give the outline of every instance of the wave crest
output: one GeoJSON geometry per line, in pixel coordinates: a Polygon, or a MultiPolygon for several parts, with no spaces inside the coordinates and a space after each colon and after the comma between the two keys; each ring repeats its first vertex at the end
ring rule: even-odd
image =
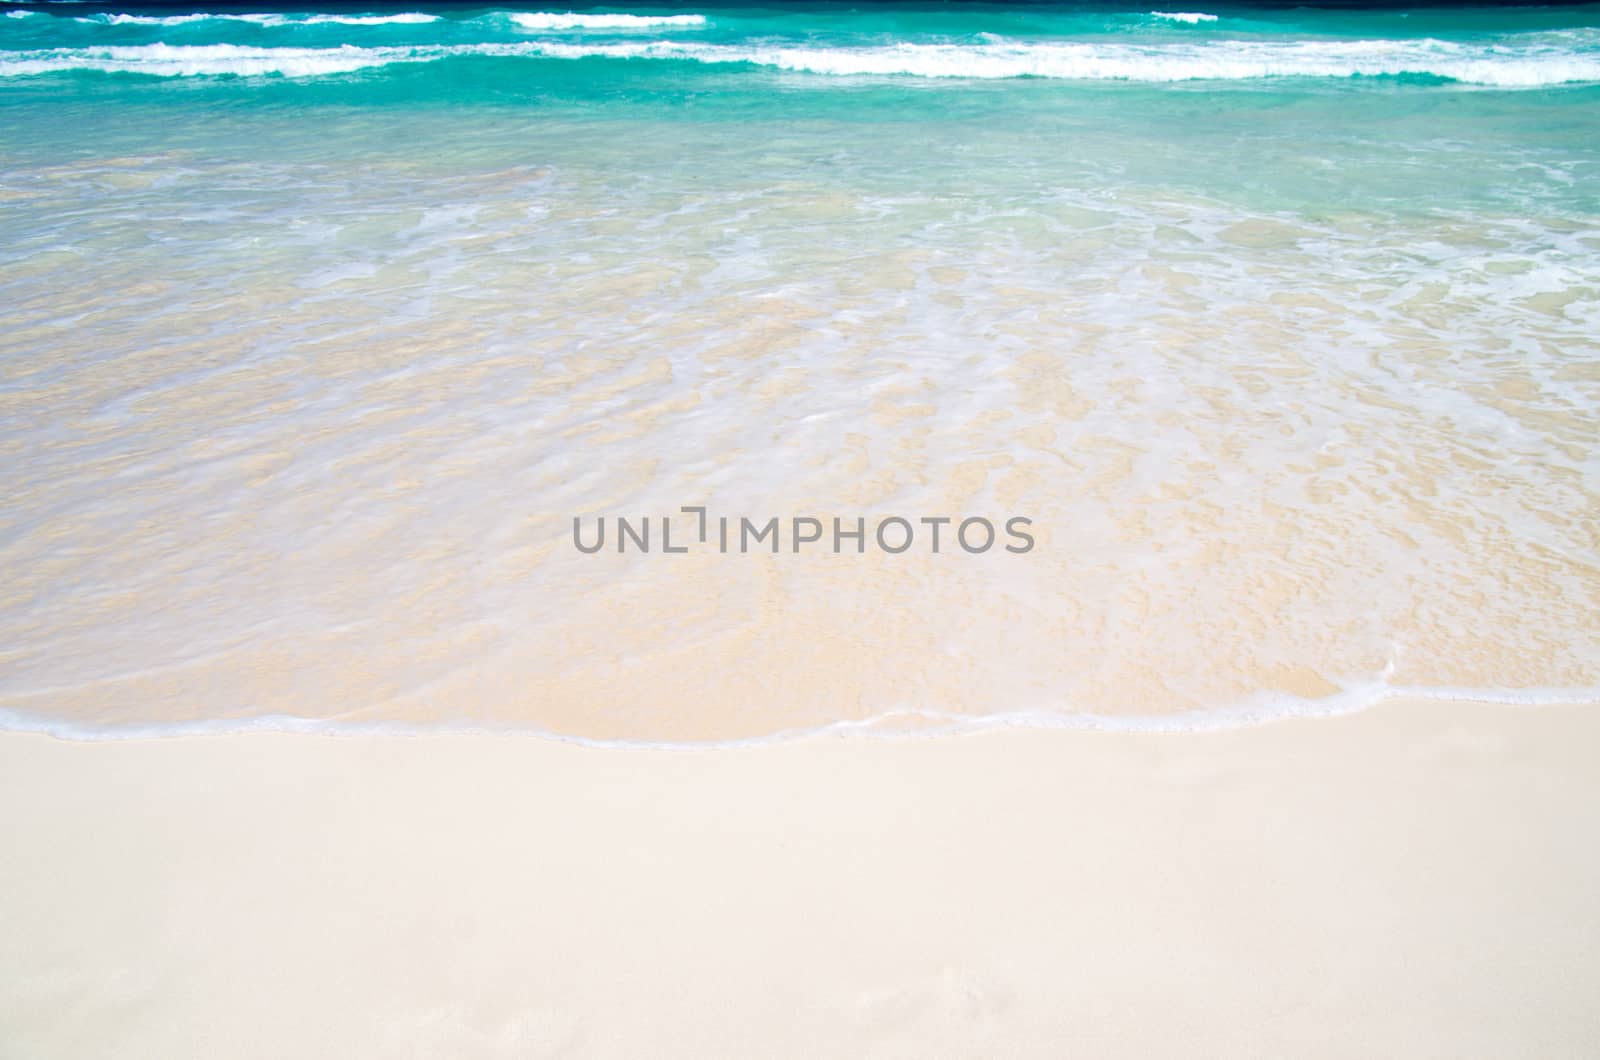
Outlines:
{"type": "Polygon", "coordinates": [[[77,22],[113,25],[135,25],[168,27],[208,21],[242,22],[271,27],[301,25],[332,24],[356,26],[369,26],[407,24],[424,24],[440,21],[442,16],[417,12],[383,15],[354,15],[320,14],[294,15],[270,13],[253,14],[221,13],[195,13],[167,16],[153,16],[115,13],[76,18],[77,22]]]}
{"type": "Polygon", "coordinates": [[[630,30],[666,27],[703,27],[707,21],[705,15],[693,14],[662,16],[639,16],[627,14],[591,14],[536,12],[516,12],[510,14],[510,20],[523,29],[540,31],[585,30],[630,30]]]}
{"type": "Polygon", "coordinates": [[[473,56],[566,59],[672,60],[710,64],[744,64],[829,76],[899,76],[954,79],[1032,78],[1128,82],[1229,81],[1275,78],[1344,78],[1412,75],[1504,88],[1600,82],[1600,55],[1549,48],[1508,49],[1502,45],[1469,46],[1437,41],[1251,42],[1163,45],[1076,43],[903,44],[854,48],[735,45],[659,40],[586,44],[554,41],[373,47],[271,48],[237,45],[184,46],[160,44],[13,52],[0,61],[0,76],[21,76],[69,70],[93,70],[165,76],[268,75],[315,77],[386,65],[473,56]]]}

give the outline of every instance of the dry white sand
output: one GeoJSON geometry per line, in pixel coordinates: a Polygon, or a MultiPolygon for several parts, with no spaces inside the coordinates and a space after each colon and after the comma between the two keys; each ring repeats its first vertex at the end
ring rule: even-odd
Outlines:
{"type": "Polygon", "coordinates": [[[1166,736],[1027,731],[926,739],[827,738],[744,750],[607,751],[520,737],[331,738],[263,735],[84,744],[16,734],[1,737],[0,1056],[26,1058],[688,1057],[1598,1056],[1600,1041],[1600,709],[1394,702],[1360,715],[1215,734],[1166,736]]]}

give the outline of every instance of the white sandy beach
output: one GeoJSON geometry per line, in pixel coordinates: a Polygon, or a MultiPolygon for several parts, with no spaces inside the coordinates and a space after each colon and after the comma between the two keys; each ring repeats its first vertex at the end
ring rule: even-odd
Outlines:
{"type": "Polygon", "coordinates": [[[9,2],[0,17],[0,1060],[1211,1060],[1600,1060],[1600,1],[1477,5],[1265,0],[1167,10],[1086,0],[602,7],[9,2]]]}
{"type": "Polygon", "coordinates": [[[595,749],[528,737],[226,736],[81,744],[17,733],[0,737],[0,790],[6,801],[0,880],[0,1054],[15,1058],[720,1057],[1328,1056],[1585,1057],[1600,1052],[1600,772],[1594,765],[1600,718],[1594,709],[1396,701],[1357,715],[1187,736],[1025,730],[945,738],[818,738],[771,746],[699,751],[595,749]]]}

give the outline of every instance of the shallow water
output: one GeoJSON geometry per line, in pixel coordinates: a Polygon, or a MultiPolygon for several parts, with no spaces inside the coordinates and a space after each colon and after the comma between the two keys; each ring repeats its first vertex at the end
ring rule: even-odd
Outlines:
{"type": "Polygon", "coordinates": [[[539,729],[602,739],[725,739],[909,713],[1167,727],[1363,703],[1395,688],[1517,699],[1581,694],[1600,685],[1600,9],[1317,13],[1217,8],[1215,21],[1067,8],[750,12],[542,12],[231,12],[228,18],[62,7],[0,20],[0,705],[17,724],[73,729],[268,717],[539,729]],[[781,551],[661,553],[660,518],[681,544],[696,522],[682,507],[782,526],[781,551]],[[963,518],[1031,519],[1032,551],[967,553],[948,536],[963,518]],[[795,517],[868,527],[864,552],[791,542],[795,517]],[[656,519],[652,552],[616,552],[616,517],[656,519]],[[913,548],[887,554],[870,530],[895,515],[918,530],[913,548]],[[572,522],[613,531],[595,555],[574,548],[572,522]],[[934,554],[922,517],[953,518],[934,554]]]}

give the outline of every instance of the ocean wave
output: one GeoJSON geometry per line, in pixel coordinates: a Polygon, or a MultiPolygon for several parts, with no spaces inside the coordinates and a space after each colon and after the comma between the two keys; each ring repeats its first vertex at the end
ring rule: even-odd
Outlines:
{"type": "MultiPolygon", "coordinates": [[[[678,44],[596,46],[588,51],[622,57],[682,58],[705,62],[745,62],[788,70],[830,75],[905,75],[932,78],[1003,79],[1025,77],[1093,81],[1228,81],[1294,77],[1347,78],[1362,76],[1431,76],[1458,82],[1503,87],[1529,87],[1600,80],[1600,56],[1559,52],[1541,53],[1459,45],[1438,41],[1376,41],[1336,42],[1272,42],[1234,41],[1195,45],[1143,45],[1066,42],[963,45],[909,44],[855,49],[713,46],[689,46],[678,44]]],[[[546,53],[576,55],[576,50],[559,52],[553,47],[546,53]]]]}
{"type": "Polygon", "coordinates": [[[363,26],[406,24],[424,24],[440,21],[442,16],[417,12],[386,15],[342,15],[322,14],[312,15],[301,20],[306,24],[335,24],[363,26]]]}
{"type": "Polygon", "coordinates": [[[334,737],[517,736],[599,748],[674,750],[695,750],[771,745],[827,737],[898,739],[936,737],[1021,729],[1164,735],[1233,731],[1298,719],[1327,719],[1359,713],[1396,700],[1466,702],[1517,708],[1580,707],[1600,703],[1600,688],[1544,689],[1488,689],[1391,685],[1378,681],[1357,684],[1329,696],[1310,698],[1268,693],[1229,707],[1156,715],[1123,715],[1064,710],[1035,709],[979,714],[902,708],[867,717],[781,730],[763,736],[692,740],[644,740],[586,737],[513,721],[358,721],[279,714],[173,721],[89,722],[0,708],[0,732],[37,734],[77,742],[107,742],[188,737],[282,734],[334,737]]]}
{"type": "Polygon", "coordinates": [[[666,27],[703,27],[707,21],[705,15],[693,14],[662,16],[639,16],[627,14],[592,14],[533,12],[515,12],[509,14],[510,20],[523,29],[540,31],[587,30],[631,30],[666,27]]]}
{"type": "Polygon", "coordinates": [[[401,24],[424,24],[440,21],[442,16],[417,12],[384,15],[292,14],[263,13],[259,14],[217,13],[195,13],[167,16],[153,16],[115,13],[75,18],[77,22],[113,25],[143,25],[168,27],[208,21],[242,22],[265,26],[332,24],[359,26],[371,26],[401,24]]]}
{"type": "Polygon", "coordinates": [[[474,56],[512,58],[667,60],[727,65],[744,64],[829,76],[899,76],[954,79],[1032,78],[1132,82],[1229,81],[1274,78],[1340,78],[1413,75],[1495,87],[1533,87],[1600,81],[1600,54],[1547,48],[1510,49],[1504,45],[1465,45],[1439,41],[1245,42],[1172,45],[1077,43],[904,44],[854,48],[751,46],[659,40],[586,44],[544,41],[532,42],[371,47],[269,48],[238,45],[181,46],[164,44],[10,52],[0,62],[0,76],[21,76],[72,70],[92,70],[166,76],[255,76],[316,77],[387,65],[474,56]]]}
{"type": "MultiPolygon", "coordinates": [[[[86,24],[170,27],[206,22],[239,22],[273,27],[332,24],[354,26],[374,26],[424,24],[442,21],[442,15],[419,12],[388,14],[364,14],[192,12],[175,15],[157,15],[122,13],[100,13],[74,17],[74,21],[86,24]]],[[[507,20],[526,30],[551,32],[577,30],[629,30],[704,27],[708,21],[703,14],[637,15],[620,13],[530,12],[492,11],[474,20],[507,20]]],[[[26,18],[45,13],[30,11],[7,11],[9,18],[26,18]]]]}
{"type": "Polygon", "coordinates": [[[150,45],[18,52],[0,61],[0,76],[26,76],[79,70],[137,74],[160,77],[204,76],[277,76],[299,78],[323,76],[411,61],[429,61],[444,57],[435,49],[337,47],[333,48],[269,48],[234,45],[181,46],[154,43],[150,45]]]}
{"type": "Polygon", "coordinates": [[[167,16],[146,16],[121,13],[108,13],[77,17],[74,21],[89,24],[175,26],[194,22],[212,20],[252,21],[268,17],[263,15],[219,15],[195,13],[183,15],[167,16]]]}
{"type": "Polygon", "coordinates": [[[1191,24],[1206,22],[1214,22],[1218,20],[1218,16],[1213,14],[1193,12],[1171,12],[1153,11],[1149,13],[1151,17],[1163,20],[1191,24]]]}

